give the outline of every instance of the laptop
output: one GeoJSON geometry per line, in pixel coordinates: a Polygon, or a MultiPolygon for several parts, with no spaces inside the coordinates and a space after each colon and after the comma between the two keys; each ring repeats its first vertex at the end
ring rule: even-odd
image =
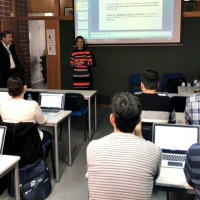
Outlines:
{"type": "Polygon", "coordinates": [[[7,127],[5,126],[0,126],[0,157],[3,153],[3,150],[5,139],[7,127]]]}
{"type": "Polygon", "coordinates": [[[0,91],[0,102],[6,99],[12,98],[11,97],[11,95],[10,97],[7,91],[0,91]]]}
{"type": "Polygon", "coordinates": [[[39,105],[42,110],[43,114],[48,118],[51,116],[53,116],[60,113],[63,109],[64,111],[64,103],[65,97],[64,93],[56,93],[42,92],[44,93],[40,93],[39,98],[39,105]]]}
{"type": "Polygon", "coordinates": [[[161,166],[164,167],[168,167],[183,168],[185,163],[185,159],[187,151],[192,144],[199,142],[199,126],[195,125],[170,124],[153,123],[152,138],[152,142],[159,146],[161,149],[163,154],[161,166]]]}

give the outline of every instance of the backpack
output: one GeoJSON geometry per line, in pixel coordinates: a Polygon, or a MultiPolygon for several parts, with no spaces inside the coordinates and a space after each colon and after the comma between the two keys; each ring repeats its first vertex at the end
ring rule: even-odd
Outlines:
{"type": "MultiPolygon", "coordinates": [[[[22,197],[26,200],[42,200],[48,197],[50,193],[52,188],[51,185],[51,179],[49,170],[47,165],[45,161],[41,159],[38,159],[35,163],[27,165],[19,169],[19,184],[21,197],[22,197]]],[[[14,190],[13,186],[14,184],[14,178],[12,173],[11,183],[8,192],[11,196],[14,196],[14,190]]]]}
{"type": "Polygon", "coordinates": [[[186,79],[182,77],[180,78],[176,78],[168,79],[167,82],[167,92],[172,93],[178,93],[178,86],[181,86],[181,83],[184,82],[186,83],[186,79]]]}

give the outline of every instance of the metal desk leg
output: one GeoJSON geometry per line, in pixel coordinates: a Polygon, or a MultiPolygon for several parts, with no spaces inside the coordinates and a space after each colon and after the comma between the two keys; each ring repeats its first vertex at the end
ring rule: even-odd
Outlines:
{"type": "Polygon", "coordinates": [[[71,150],[71,118],[72,117],[68,116],[68,141],[69,139],[68,149],[69,163],[70,167],[72,165],[71,150]]]}
{"type": "Polygon", "coordinates": [[[59,166],[58,151],[58,128],[56,123],[54,126],[54,134],[55,140],[54,138],[55,142],[55,161],[56,175],[56,182],[59,182],[59,166]]]}
{"type": "Polygon", "coordinates": [[[96,99],[96,95],[95,93],[94,99],[95,103],[94,101],[95,111],[95,132],[97,129],[97,104],[96,99]]]}
{"type": "Polygon", "coordinates": [[[15,196],[16,200],[20,200],[19,184],[19,174],[18,167],[18,163],[16,163],[14,171],[15,181],[14,179],[15,185],[14,184],[15,190],[15,196]]]}
{"type": "Polygon", "coordinates": [[[91,98],[89,98],[88,101],[88,110],[89,114],[88,112],[88,117],[89,121],[88,119],[89,123],[89,139],[91,139],[91,98]]]}

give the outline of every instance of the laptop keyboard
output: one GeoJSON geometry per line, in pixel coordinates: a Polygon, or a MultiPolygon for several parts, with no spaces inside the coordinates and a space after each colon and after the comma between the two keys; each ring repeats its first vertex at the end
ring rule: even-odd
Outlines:
{"type": "Polygon", "coordinates": [[[42,112],[45,113],[58,113],[60,111],[56,110],[52,110],[46,109],[42,109],[42,112]]]}
{"type": "Polygon", "coordinates": [[[165,160],[175,161],[184,162],[186,157],[185,155],[176,155],[162,154],[162,159],[165,160]]]}

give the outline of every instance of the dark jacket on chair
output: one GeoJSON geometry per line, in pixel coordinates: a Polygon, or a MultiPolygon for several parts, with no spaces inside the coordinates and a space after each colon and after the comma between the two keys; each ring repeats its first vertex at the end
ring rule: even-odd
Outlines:
{"type": "Polygon", "coordinates": [[[40,158],[43,158],[43,153],[41,141],[37,126],[38,125],[32,122],[24,122],[16,123],[0,122],[7,127],[7,131],[5,140],[4,149],[3,153],[9,155],[17,155],[21,157],[20,161],[19,162],[19,168],[20,168],[29,164],[33,163],[40,158]]]}

